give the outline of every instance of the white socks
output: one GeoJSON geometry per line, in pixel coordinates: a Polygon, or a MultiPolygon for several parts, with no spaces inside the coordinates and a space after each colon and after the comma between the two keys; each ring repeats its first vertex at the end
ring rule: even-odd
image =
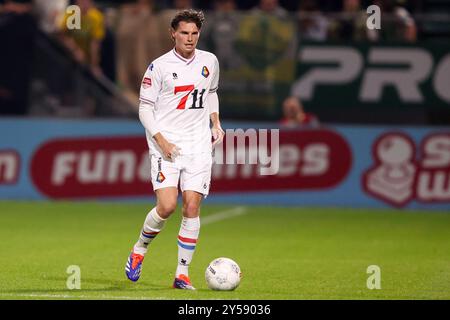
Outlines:
{"type": "MultiPolygon", "coordinates": [[[[199,235],[200,227],[200,217],[190,218],[183,217],[182,219],[178,237],[178,265],[176,271],[176,278],[181,274],[188,276],[188,269],[193,257],[199,235]]],[[[147,252],[149,245],[162,229],[166,221],[166,219],[161,218],[158,214],[155,207],[148,214],[146,218],[137,243],[134,245],[133,252],[138,254],[145,255],[147,252]]]]}
{"type": "Polygon", "coordinates": [[[188,267],[192,260],[200,230],[200,217],[193,218],[189,218],[183,217],[180,228],[178,238],[178,265],[176,271],[176,278],[181,274],[188,276],[188,267]]]}
{"type": "Polygon", "coordinates": [[[144,225],[141,231],[138,242],[134,245],[133,252],[138,254],[145,255],[147,251],[148,246],[153,239],[157,236],[163,227],[166,221],[166,219],[161,218],[158,214],[155,206],[148,214],[145,220],[144,225]]]}

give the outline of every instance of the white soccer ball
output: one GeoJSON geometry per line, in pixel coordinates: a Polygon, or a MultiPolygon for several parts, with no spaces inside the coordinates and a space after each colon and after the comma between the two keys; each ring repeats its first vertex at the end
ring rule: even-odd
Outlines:
{"type": "Polygon", "coordinates": [[[206,281],[209,288],[213,290],[224,290],[228,291],[233,290],[237,288],[240,282],[241,278],[241,272],[240,268],[236,262],[231,259],[223,257],[215,259],[210,263],[206,269],[205,274],[206,281]]]}

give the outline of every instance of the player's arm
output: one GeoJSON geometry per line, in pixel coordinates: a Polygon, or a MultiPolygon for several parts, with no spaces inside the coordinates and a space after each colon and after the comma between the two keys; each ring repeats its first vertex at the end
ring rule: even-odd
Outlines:
{"type": "Polygon", "coordinates": [[[223,139],[225,133],[221,126],[219,115],[219,101],[218,97],[217,92],[219,81],[219,76],[220,72],[219,65],[217,58],[215,60],[214,77],[212,81],[211,88],[207,97],[207,103],[209,110],[212,126],[211,130],[213,138],[213,148],[217,144],[221,143],[223,139]]]}
{"type": "Polygon", "coordinates": [[[150,102],[145,101],[141,100],[139,108],[139,118],[141,122],[145,129],[149,132],[160,148],[162,152],[164,157],[171,159],[179,154],[179,148],[175,145],[167,141],[163,135],[162,136],[161,130],[155,118],[154,108],[154,104],[150,102]]]}
{"type": "Polygon", "coordinates": [[[212,93],[210,93],[207,98],[210,115],[210,119],[212,124],[211,133],[212,131],[213,141],[213,146],[222,142],[225,133],[221,126],[219,115],[219,102],[218,97],[216,92],[212,93]]]}

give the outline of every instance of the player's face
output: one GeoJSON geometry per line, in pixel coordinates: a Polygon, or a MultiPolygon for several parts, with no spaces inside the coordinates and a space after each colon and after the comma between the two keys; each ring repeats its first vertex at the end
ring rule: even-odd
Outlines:
{"type": "Polygon", "coordinates": [[[177,52],[186,58],[190,58],[193,54],[199,39],[200,32],[195,23],[191,22],[187,22],[181,21],[178,26],[177,30],[172,30],[172,36],[175,42],[175,48],[177,52]]]}

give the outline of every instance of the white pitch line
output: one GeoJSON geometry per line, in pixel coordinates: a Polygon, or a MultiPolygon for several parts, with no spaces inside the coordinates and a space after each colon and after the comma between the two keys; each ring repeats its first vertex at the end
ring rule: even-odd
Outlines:
{"type": "Polygon", "coordinates": [[[216,222],[235,217],[243,215],[247,213],[246,208],[241,206],[231,209],[227,210],[201,218],[201,225],[207,225],[216,222]]]}
{"type": "MultiPolygon", "coordinates": [[[[58,299],[56,298],[71,299],[93,299],[116,300],[180,300],[182,299],[163,297],[151,297],[137,296],[133,297],[129,296],[118,296],[96,295],[84,295],[52,294],[12,294],[0,293],[0,297],[12,297],[21,298],[19,297],[28,298],[51,298],[58,299]]],[[[182,300],[197,300],[194,298],[186,298],[184,296],[182,300]]],[[[206,300],[223,300],[220,298],[210,298],[206,300]]],[[[234,298],[230,300],[239,300],[234,298]]]]}
{"type": "Polygon", "coordinates": [[[161,297],[142,297],[135,296],[137,297],[125,296],[117,296],[95,295],[76,295],[60,294],[62,295],[54,294],[4,294],[0,293],[0,297],[17,297],[40,298],[54,298],[71,299],[75,298],[82,299],[110,299],[115,300],[113,299],[124,300],[173,300],[173,298],[161,297]]]}

